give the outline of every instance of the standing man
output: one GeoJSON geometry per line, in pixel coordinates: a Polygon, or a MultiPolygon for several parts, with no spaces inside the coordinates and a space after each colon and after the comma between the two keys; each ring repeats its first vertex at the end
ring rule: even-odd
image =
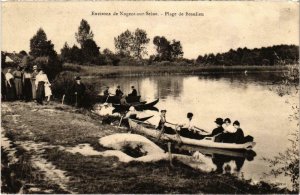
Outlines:
{"type": "Polygon", "coordinates": [[[108,85],[104,91],[104,96],[109,96],[110,95],[109,90],[109,88],[108,85]]]}
{"type": "Polygon", "coordinates": [[[75,105],[77,105],[79,107],[81,107],[83,104],[85,90],[86,88],[84,84],[82,82],[81,84],[81,79],[78,75],[75,79],[76,82],[75,83],[72,88],[73,93],[75,96],[75,102],[76,100],[75,105]]]}

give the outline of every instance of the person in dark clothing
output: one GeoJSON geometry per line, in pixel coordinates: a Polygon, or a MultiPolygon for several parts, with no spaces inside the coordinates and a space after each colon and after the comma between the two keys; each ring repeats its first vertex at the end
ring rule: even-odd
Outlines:
{"type": "Polygon", "coordinates": [[[109,87],[107,86],[103,93],[104,93],[104,96],[109,96],[110,95],[109,91],[109,87]]]}
{"type": "Polygon", "coordinates": [[[122,96],[124,93],[121,91],[120,86],[117,86],[116,93],[115,91],[115,96],[119,97],[123,97],[122,96]]]}
{"type": "Polygon", "coordinates": [[[1,71],[1,99],[2,101],[6,100],[6,81],[4,73],[1,71]]]}
{"type": "Polygon", "coordinates": [[[23,85],[22,81],[23,77],[23,74],[20,66],[19,66],[16,68],[18,69],[13,72],[15,86],[16,92],[16,96],[18,100],[21,100],[23,96],[23,88],[22,90],[23,85]]]}
{"type": "Polygon", "coordinates": [[[213,129],[212,133],[208,135],[204,136],[207,137],[211,137],[217,135],[219,136],[215,137],[215,142],[221,142],[222,140],[222,134],[224,133],[224,128],[222,127],[223,121],[223,119],[221,118],[217,118],[215,121],[216,125],[217,123],[217,128],[213,129]],[[219,135],[220,133],[221,135],[219,135]]]}
{"type": "Polygon", "coordinates": [[[242,129],[241,130],[239,121],[234,121],[233,125],[236,130],[236,132],[234,134],[234,139],[233,137],[234,143],[241,144],[245,142],[244,137],[244,133],[242,129]]]}
{"type": "Polygon", "coordinates": [[[130,96],[137,96],[137,91],[134,86],[131,86],[132,90],[133,91],[129,94],[127,95],[130,96]]]}
{"type": "Polygon", "coordinates": [[[23,80],[23,90],[24,98],[26,102],[30,101],[32,98],[32,85],[31,81],[32,75],[30,71],[29,72],[29,68],[28,66],[24,69],[23,80]]]}
{"type": "Polygon", "coordinates": [[[86,87],[85,86],[82,82],[81,84],[81,79],[78,75],[75,79],[76,81],[72,88],[73,93],[75,97],[75,104],[79,107],[81,107],[83,104],[84,96],[86,87]]]}

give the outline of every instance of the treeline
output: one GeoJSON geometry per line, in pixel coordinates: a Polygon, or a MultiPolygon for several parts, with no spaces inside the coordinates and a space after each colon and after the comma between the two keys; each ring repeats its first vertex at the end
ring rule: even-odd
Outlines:
{"type": "Polygon", "coordinates": [[[293,45],[276,45],[276,46],[251,49],[245,48],[239,48],[236,50],[232,49],[225,53],[211,54],[207,54],[203,56],[200,54],[196,60],[197,64],[210,65],[223,65],[227,66],[238,65],[278,65],[293,64],[298,63],[299,57],[299,46],[293,45]]]}
{"type": "MultiPolygon", "coordinates": [[[[116,52],[115,53],[108,49],[107,48],[100,52],[100,47],[93,39],[94,35],[87,21],[83,19],[82,20],[78,29],[78,32],[75,33],[75,37],[79,45],[79,48],[76,44],[71,47],[66,43],[61,50],[61,57],[62,61],[67,62],[81,64],[106,65],[112,64],[112,65],[116,66],[123,62],[127,65],[132,63],[136,65],[140,62],[143,64],[148,61],[142,59],[148,54],[147,50],[147,46],[150,41],[145,30],[137,28],[134,32],[127,30],[121,33],[121,34],[114,38],[114,43],[116,52]]],[[[180,41],[176,41],[175,39],[171,41],[167,40],[164,36],[157,36],[153,38],[153,43],[156,48],[157,54],[151,55],[148,64],[155,61],[173,61],[182,58],[183,54],[183,50],[180,41]]]]}

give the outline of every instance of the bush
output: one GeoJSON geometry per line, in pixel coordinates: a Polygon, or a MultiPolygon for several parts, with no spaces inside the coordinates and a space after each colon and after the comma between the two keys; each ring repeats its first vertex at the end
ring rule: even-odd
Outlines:
{"type": "Polygon", "coordinates": [[[38,66],[44,70],[47,75],[49,79],[49,80],[53,80],[56,76],[62,69],[62,64],[57,57],[37,57],[37,58],[33,60],[33,64],[37,64],[38,66]]]}
{"type": "MultiPolygon", "coordinates": [[[[75,72],[64,71],[57,75],[55,79],[52,84],[52,90],[53,96],[57,99],[61,100],[64,94],[65,96],[65,103],[70,105],[74,105],[75,103],[75,95],[74,97],[72,90],[71,92],[72,87],[75,83],[75,77],[78,76],[75,72]]],[[[84,83],[84,84],[86,88],[82,106],[86,108],[91,108],[97,101],[97,93],[93,84],[88,84],[84,83]]]]}

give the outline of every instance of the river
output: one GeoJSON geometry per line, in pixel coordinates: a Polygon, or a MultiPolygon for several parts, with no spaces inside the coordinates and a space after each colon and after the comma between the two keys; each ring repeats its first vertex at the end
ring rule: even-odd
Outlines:
{"type": "MultiPolygon", "coordinates": [[[[285,96],[281,97],[273,90],[269,89],[276,86],[274,76],[272,73],[264,73],[260,74],[232,74],[208,76],[158,76],[136,77],[125,77],[109,79],[95,78],[87,82],[94,82],[97,90],[102,91],[106,85],[110,86],[111,93],[113,94],[118,84],[126,95],[130,90],[130,86],[134,85],[141,96],[143,100],[150,101],[160,97],[159,103],[155,106],[159,109],[167,109],[167,120],[174,123],[181,123],[185,121],[187,112],[192,112],[194,115],[194,125],[210,131],[216,126],[214,122],[217,117],[226,118],[230,118],[232,122],[237,120],[241,123],[241,127],[246,135],[250,135],[254,137],[256,144],[253,151],[257,154],[253,159],[243,161],[238,176],[256,181],[282,182],[284,186],[291,187],[291,183],[289,179],[281,176],[276,178],[263,174],[270,170],[267,162],[262,159],[264,157],[271,158],[279,153],[284,151],[289,145],[289,134],[297,127],[295,121],[290,121],[289,116],[293,112],[291,106],[287,102],[298,102],[297,97],[285,96]]],[[[151,111],[145,111],[145,115],[156,115],[149,121],[154,123],[159,116],[159,112],[151,111]]]]}

